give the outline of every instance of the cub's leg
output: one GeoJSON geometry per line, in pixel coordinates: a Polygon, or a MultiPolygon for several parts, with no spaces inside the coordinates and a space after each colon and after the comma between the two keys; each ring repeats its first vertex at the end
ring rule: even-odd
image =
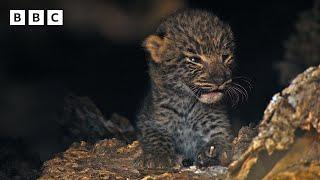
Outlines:
{"type": "Polygon", "coordinates": [[[196,158],[196,165],[202,167],[202,166],[206,166],[219,165],[226,166],[230,163],[232,156],[231,138],[232,138],[231,132],[228,124],[224,124],[223,122],[218,123],[216,122],[211,122],[213,123],[208,123],[208,126],[204,127],[202,133],[203,131],[203,136],[206,140],[207,138],[207,143],[202,146],[198,151],[196,158]]]}
{"type": "Polygon", "coordinates": [[[173,144],[172,137],[163,131],[163,132],[153,129],[149,128],[142,131],[141,132],[141,136],[140,140],[142,147],[143,153],[136,161],[137,164],[141,166],[141,165],[146,167],[149,168],[168,168],[172,167],[176,165],[177,158],[175,153],[175,149],[173,144]]]}

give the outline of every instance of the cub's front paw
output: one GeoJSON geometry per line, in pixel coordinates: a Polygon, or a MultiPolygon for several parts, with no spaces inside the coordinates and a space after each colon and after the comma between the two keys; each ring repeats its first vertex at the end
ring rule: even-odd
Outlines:
{"type": "Polygon", "coordinates": [[[167,154],[161,154],[147,153],[143,153],[142,155],[135,160],[135,165],[140,167],[144,167],[150,169],[169,169],[177,165],[177,160],[173,155],[167,154]]]}
{"type": "Polygon", "coordinates": [[[212,145],[210,146],[205,146],[201,149],[197,155],[196,164],[197,166],[202,167],[206,167],[216,165],[226,166],[230,163],[232,156],[230,148],[225,148],[217,146],[212,145]]]}

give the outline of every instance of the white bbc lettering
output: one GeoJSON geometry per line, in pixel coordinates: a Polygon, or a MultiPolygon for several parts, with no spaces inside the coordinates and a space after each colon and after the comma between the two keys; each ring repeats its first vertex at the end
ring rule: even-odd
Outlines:
{"type": "Polygon", "coordinates": [[[47,25],[63,25],[63,10],[48,10],[47,13],[47,25]]]}
{"type": "Polygon", "coordinates": [[[25,25],[25,10],[10,10],[10,25],[25,25]]]}
{"type": "MultiPolygon", "coordinates": [[[[28,10],[28,25],[45,25],[45,10],[28,10]]],[[[47,25],[63,25],[63,10],[47,10],[47,14],[46,12],[47,18],[47,25]]],[[[26,10],[10,10],[10,25],[26,25],[26,10]]]]}
{"type": "Polygon", "coordinates": [[[44,10],[29,10],[28,13],[28,21],[29,25],[44,25],[44,10]]]}

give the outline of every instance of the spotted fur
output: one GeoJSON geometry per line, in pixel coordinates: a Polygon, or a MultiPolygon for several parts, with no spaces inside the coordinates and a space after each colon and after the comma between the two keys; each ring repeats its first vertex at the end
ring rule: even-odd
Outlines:
{"type": "Polygon", "coordinates": [[[223,102],[227,87],[231,81],[234,45],[232,32],[229,26],[222,22],[219,18],[208,12],[196,10],[179,11],[165,19],[160,25],[155,34],[148,37],[144,43],[147,50],[150,54],[149,71],[151,82],[151,89],[138,116],[138,125],[140,137],[144,154],[136,161],[150,167],[169,167],[175,165],[179,156],[200,166],[205,166],[221,164],[226,165],[230,157],[230,145],[231,137],[230,126],[223,102]]]}

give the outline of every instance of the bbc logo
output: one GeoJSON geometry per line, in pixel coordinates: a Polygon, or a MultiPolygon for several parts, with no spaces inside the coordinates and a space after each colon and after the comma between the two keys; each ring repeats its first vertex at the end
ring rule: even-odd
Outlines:
{"type": "MultiPolygon", "coordinates": [[[[28,10],[28,25],[44,25],[45,21],[45,11],[43,10],[28,10]]],[[[46,12],[47,22],[46,20],[47,25],[63,25],[63,10],[47,10],[46,12]]],[[[10,10],[10,25],[26,25],[26,11],[24,10],[10,10]]]]}

